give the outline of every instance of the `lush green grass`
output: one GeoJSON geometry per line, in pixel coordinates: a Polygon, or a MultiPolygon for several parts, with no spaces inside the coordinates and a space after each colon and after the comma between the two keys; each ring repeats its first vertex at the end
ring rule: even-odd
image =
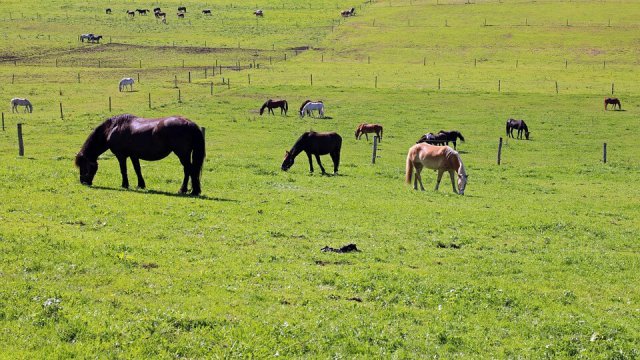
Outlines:
{"type": "MultiPolygon", "coordinates": [[[[0,133],[0,279],[0,347],[5,358],[73,357],[143,358],[156,357],[266,357],[407,358],[430,357],[538,358],[545,357],[636,358],[640,355],[639,214],[637,123],[640,88],[635,81],[638,6],[631,2],[484,2],[474,5],[435,5],[436,1],[377,2],[357,9],[358,17],[338,22],[338,10],[353,4],[338,0],[310,3],[286,1],[267,7],[257,30],[252,5],[185,3],[192,13],[182,25],[172,18],[166,28],[151,18],[129,21],[121,14],[103,15],[104,6],[54,1],[47,10],[35,2],[2,1],[0,12],[15,19],[0,24],[9,39],[51,33],[51,40],[4,42],[0,56],[19,60],[0,63],[0,102],[25,95],[36,105],[34,114],[4,114],[7,130],[0,133]],[[206,128],[207,158],[203,172],[203,197],[177,196],[182,171],[176,157],[142,164],[148,190],[121,190],[117,162],[109,152],[102,156],[93,188],[81,186],[72,160],[90,131],[106,117],[126,111],[149,117],[181,113],[206,128]],[[470,176],[465,197],[454,195],[446,178],[439,191],[415,192],[403,183],[406,151],[422,133],[458,128],[468,140],[458,146],[470,176]],[[287,174],[279,169],[283,154],[303,131],[310,129],[338,131],[344,138],[340,176],[309,175],[304,154],[287,174]],[[532,129],[532,141],[506,141],[500,166],[496,165],[497,143],[508,117],[524,118],[532,129]],[[381,122],[386,130],[377,164],[370,165],[372,143],[352,138],[356,123],[381,122]],[[330,119],[299,119],[294,111],[305,98],[324,99],[330,119]],[[269,97],[283,97],[290,101],[290,116],[258,116],[257,108],[269,97]],[[74,40],[91,25],[113,40],[113,44],[83,45],[74,40]],[[604,111],[601,104],[613,81],[625,111],[604,111]],[[201,7],[215,9],[211,21],[233,20],[235,24],[213,31],[195,11],[201,7]],[[324,245],[336,247],[353,242],[363,251],[350,254],[321,253],[324,245]],[[118,79],[141,74],[134,93],[118,93],[118,79]],[[15,123],[24,123],[26,155],[18,158],[15,123]],[[18,19],[19,3],[26,10],[42,12],[40,19],[18,19]],[[217,59],[224,72],[203,78],[217,59]],[[237,60],[245,68],[255,59],[260,68],[231,70],[237,60]],[[603,141],[608,143],[608,164],[601,163],[603,141]],[[173,76],[177,77],[183,102],[178,102],[173,76]],[[64,103],[65,120],[59,118],[59,102],[64,103]],[[313,50],[295,52],[292,48],[308,46],[313,50]],[[568,16],[573,26],[562,26],[568,16]]],[[[152,6],[110,2],[114,9],[152,6]]],[[[425,186],[433,187],[436,174],[427,172],[425,186]]],[[[176,8],[175,0],[161,7],[176,8]]]]}

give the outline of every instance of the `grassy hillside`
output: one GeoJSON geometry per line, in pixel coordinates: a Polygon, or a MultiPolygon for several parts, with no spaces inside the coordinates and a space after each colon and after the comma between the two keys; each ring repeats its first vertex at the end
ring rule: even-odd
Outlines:
{"type": "MultiPolygon", "coordinates": [[[[640,356],[639,212],[637,124],[640,89],[636,81],[639,7],[632,1],[525,2],[521,1],[384,1],[356,4],[340,0],[262,4],[205,3],[168,1],[160,4],[170,16],[165,26],[152,17],[127,19],[123,10],[156,7],[152,4],[111,1],[108,5],[64,1],[41,3],[9,0],[0,3],[2,45],[0,53],[0,102],[4,102],[5,131],[0,131],[0,279],[0,343],[3,358],[73,357],[142,358],[272,357],[397,358],[438,357],[528,357],[636,358],[640,356]],[[93,187],[81,186],[72,160],[91,130],[109,116],[126,112],[148,117],[182,114],[206,128],[207,157],[203,171],[203,197],[178,196],[183,171],[176,157],[141,164],[148,190],[123,190],[117,162],[110,152],[103,154],[93,187]],[[457,128],[467,140],[457,145],[470,177],[465,196],[454,195],[447,178],[435,193],[435,172],[423,172],[427,192],[416,192],[403,183],[406,151],[423,133],[457,128]],[[344,137],[339,176],[311,175],[303,153],[288,173],[279,170],[283,154],[303,131],[336,131],[344,137]],[[505,139],[500,167],[496,163],[498,141],[508,117],[525,119],[532,130],[531,141],[505,139]],[[353,139],[356,124],[379,121],[385,129],[377,164],[371,165],[371,142],[353,139]],[[299,119],[295,110],[306,98],[324,100],[328,119],[299,119]],[[266,99],[278,97],[289,100],[289,116],[259,116],[257,110],[266,99]],[[8,101],[15,96],[28,97],[35,105],[34,114],[11,114],[8,101]],[[625,111],[604,111],[602,99],[611,94],[611,83],[625,111]],[[326,245],[337,247],[354,242],[362,252],[345,254],[319,252],[326,245]],[[104,34],[105,44],[79,44],[77,35],[89,32],[104,34]],[[118,92],[117,83],[124,75],[139,79],[132,92],[118,92]],[[23,123],[25,156],[18,157],[16,123],[23,123]],[[185,4],[190,11],[182,22],[169,9],[185,4]],[[338,11],[354,6],[358,16],[342,20],[338,11]],[[266,17],[256,20],[251,11],[263,7],[266,17]],[[602,163],[602,143],[607,142],[608,162],[602,163]],[[212,18],[199,15],[200,8],[212,8],[212,18]]],[[[331,169],[330,157],[322,157],[324,166],[331,169]]]]}

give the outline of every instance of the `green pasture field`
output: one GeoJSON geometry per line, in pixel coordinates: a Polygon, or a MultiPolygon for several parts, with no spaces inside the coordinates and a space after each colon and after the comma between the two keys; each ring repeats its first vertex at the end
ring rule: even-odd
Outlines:
{"type": "MultiPolygon", "coordinates": [[[[263,4],[231,1],[156,3],[7,0],[0,3],[0,95],[5,126],[0,139],[0,358],[21,358],[568,358],[634,359],[640,357],[640,211],[638,127],[640,97],[638,53],[640,7],[633,1],[497,1],[415,0],[362,2],[281,0],[263,4]],[[102,156],[93,187],[81,186],[73,159],[92,129],[110,116],[122,113],[153,117],[182,114],[206,129],[207,155],[202,174],[203,196],[178,196],[183,172],[176,157],[141,164],[148,189],[122,189],[118,163],[109,151],[102,156]],[[467,140],[457,146],[470,177],[464,197],[453,193],[447,176],[435,192],[435,172],[424,171],[425,193],[404,184],[406,152],[423,133],[459,129],[467,140]],[[304,153],[287,173],[279,170],[284,153],[305,130],[336,131],[344,137],[339,176],[310,174],[304,153]],[[362,122],[379,122],[385,128],[376,165],[371,164],[372,141],[354,139],[355,126],[362,122]],[[525,119],[532,132],[530,141],[506,139],[503,126],[509,117],[525,119]],[[325,101],[327,119],[298,118],[297,109],[305,98],[325,101]],[[269,97],[289,100],[289,116],[260,116],[257,109],[269,97]],[[165,25],[150,16],[127,19],[125,9],[162,7],[169,15],[165,25]],[[33,114],[12,114],[8,103],[12,97],[28,97],[34,104],[33,114]],[[604,111],[602,98],[612,95],[612,85],[624,111],[604,111]],[[360,253],[321,253],[322,246],[338,247],[355,242],[360,253]],[[101,44],[79,43],[78,35],[91,32],[105,36],[101,44]],[[136,79],[133,92],[118,92],[118,81],[127,75],[136,79]],[[17,123],[23,124],[25,156],[18,156],[17,123]],[[343,20],[338,12],[354,5],[357,16],[343,20]],[[188,17],[178,21],[174,9],[186,4],[188,17]],[[496,165],[499,137],[503,137],[502,165],[496,165]],[[256,19],[251,12],[264,8],[264,19],[256,19]],[[212,8],[211,18],[199,14],[202,8],[212,8]],[[601,160],[607,142],[607,163],[601,160]]],[[[323,165],[331,170],[331,159],[325,155],[323,165]]],[[[129,165],[130,184],[137,183],[129,165]]]]}

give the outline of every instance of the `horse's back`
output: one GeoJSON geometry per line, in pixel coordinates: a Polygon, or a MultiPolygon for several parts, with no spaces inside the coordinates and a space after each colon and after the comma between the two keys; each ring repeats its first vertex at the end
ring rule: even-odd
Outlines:
{"type": "Polygon", "coordinates": [[[440,146],[430,145],[426,143],[419,143],[411,147],[409,151],[409,156],[413,158],[411,159],[414,164],[418,163],[425,167],[436,170],[436,169],[443,170],[456,170],[455,164],[452,164],[452,157],[457,157],[457,152],[448,146],[440,146]]]}
{"type": "Polygon", "coordinates": [[[335,132],[326,132],[322,133],[314,132],[305,133],[308,145],[309,151],[313,153],[318,153],[321,155],[327,154],[336,151],[340,151],[342,143],[342,137],[335,132]]]}

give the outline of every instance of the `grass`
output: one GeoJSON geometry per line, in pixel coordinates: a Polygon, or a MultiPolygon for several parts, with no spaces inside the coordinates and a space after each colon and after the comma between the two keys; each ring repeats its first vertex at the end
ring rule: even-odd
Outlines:
{"type": "MultiPolygon", "coordinates": [[[[145,358],[264,357],[406,358],[427,357],[511,358],[528,357],[638,358],[639,354],[638,229],[638,150],[634,133],[640,93],[632,75],[638,70],[633,32],[639,10],[633,2],[490,2],[438,5],[433,1],[374,2],[357,8],[357,17],[338,20],[339,10],[354,5],[343,1],[309,3],[285,1],[270,6],[256,29],[251,4],[212,3],[213,21],[234,24],[213,30],[196,12],[204,4],[186,3],[190,13],[183,25],[171,17],[166,28],[151,18],[129,21],[118,11],[143,5],[113,2],[114,15],[107,17],[102,6],[73,2],[7,2],[0,4],[0,13],[14,17],[0,26],[7,39],[31,38],[9,42],[0,51],[0,93],[5,104],[14,96],[27,96],[36,106],[33,115],[5,113],[6,131],[0,133],[0,278],[0,343],[6,358],[71,357],[145,358]],[[121,190],[117,161],[109,152],[102,156],[93,187],[80,186],[73,158],[92,128],[108,116],[126,111],[148,117],[181,114],[206,127],[207,157],[203,172],[203,197],[177,196],[182,173],[176,157],[141,164],[148,190],[121,190]],[[468,139],[458,146],[470,176],[465,197],[454,195],[446,178],[438,192],[431,191],[436,174],[424,173],[426,192],[415,192],[403,184],[406,150],[425,132],[456,128],[468,139]],[[310,175],[304,154],[286,174],[279,169],[283,154],[304,130],[340,132],[344,140],[339,176],[310,175]],[[500,165],[496,165],[497,143],[508,117],[524,118],[532,130],[532,141],[506,140],[500,165]],[[371,143],[353,138],[356,123],[381,122],[386,130],[377,164],[370,165],[371,143]],[[330,119],[299,119],[294,111],[305,98],[324,99],[330,119]],[[289,99],[290,116],[258,117],[257,108],[270,96],[289,99]],[[88,31],[112,36],[112,44],[79,45],[74,37],[88,31]],[[612,81],[625,111],[603,111],[602,98],[610,94],[612,81]],[[356,243],[361,252],[348,254],[322,253],[319,248],[356,243]],[[120,78],[141,75],[134,92],[117,92],[120,78]],[[24,123],[26,156],[17,156],[16,125],[24,123]],[[36,10],[41,18],[21,19],[16,14],[36,10]],[[601,163],[603,141],[608,144],[608,163],[601,163]],[[218,59],[224,73],[207,74],[218,59]],[[59,102],[64,104],[65,120],[59,117],[59,102]],[[175,76],[182,96],[178,103],[175,76]],[[240,60],[242,71],[231,69],[240,60]]],[[[162,8],[176,8],[179,2],[167,2],[162,8]]]]}

